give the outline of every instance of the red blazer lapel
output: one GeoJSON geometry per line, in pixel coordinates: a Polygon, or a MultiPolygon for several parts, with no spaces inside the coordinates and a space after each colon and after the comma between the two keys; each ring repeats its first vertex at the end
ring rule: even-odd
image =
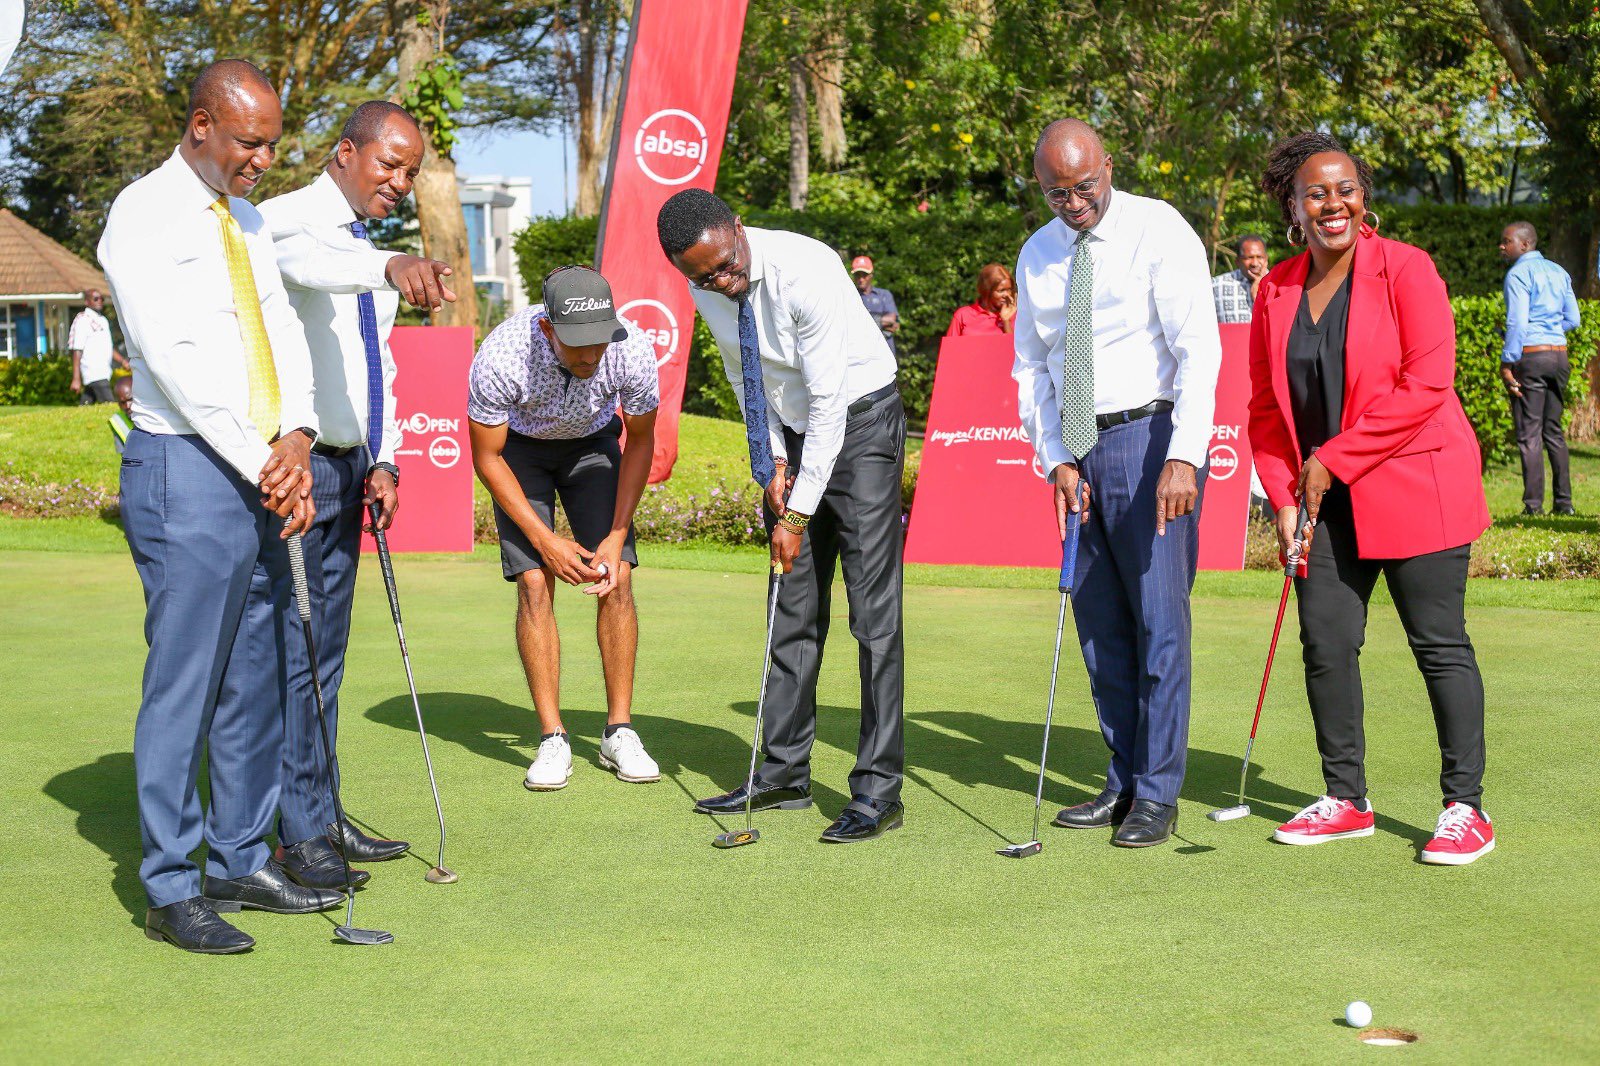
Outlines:
{"type": "Polygon", "coordinates": [[[1310,253],[1303,253],[1291,262],[1281,282],[1262,307],[1267,319],[1273,390],[1298,459],[1300,453],[1293,414],[1286,368],[1288,335],[1298,311],[1310,265],[1310,253]]]}
{"type": "Polygon", "coordinates": [[[1351,287],[1346,338],[1342,428],[1348,428],[1360,412],[1353,400],[1360,377],[1375,351],[1375,340],[1384,321],[1391,318],[1385,256],[1376,234],[1363,224],[1352,265],[1351,287]]]}

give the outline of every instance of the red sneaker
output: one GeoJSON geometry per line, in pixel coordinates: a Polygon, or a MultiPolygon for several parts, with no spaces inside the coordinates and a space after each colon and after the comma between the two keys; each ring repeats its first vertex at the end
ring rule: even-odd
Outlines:
{"type": "Polygon", "coordinates": [[[1294,845],[1312,845],[1338,839],[1369,836],[1374,833],[1375,815],[1371,808],[1362,813],[1352,801],[1325,796],[1300,812],[1295,817],[1274,832],[1273,839],[1282,843],[1294,845]]]}
{"type": "Polygon", "coordinates": [[[1434,838],[1421,850],[1420,859],[1424,863],[1444,865],[1468,865],[1495,847],[1493,830],[1488,818],[1469,805],[1457,801],[1445,809],[1439,817],[1434,838]]]}

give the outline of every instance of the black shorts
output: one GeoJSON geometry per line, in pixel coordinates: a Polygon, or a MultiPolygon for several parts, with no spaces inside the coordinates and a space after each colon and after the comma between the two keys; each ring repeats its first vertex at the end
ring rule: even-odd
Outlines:
{"type": "MultiPolygon", "coordinates": [[[[548,526],[554,528],[554,507],[558,496],[576,542],[591,551],[611,532],[619,481],[621,420],[616,418],[598,433],[583,438],[544,440],[509,431],[503,456],[536,514],[548,526]]],[[[542,565],[541,557],[520,527],[496,504],[494,511],[501,549],[503,575],[507,581],[542,565]]],[[[634,534],[631,525],[620,558],[632,566],[638,565],[634,534]]]]}

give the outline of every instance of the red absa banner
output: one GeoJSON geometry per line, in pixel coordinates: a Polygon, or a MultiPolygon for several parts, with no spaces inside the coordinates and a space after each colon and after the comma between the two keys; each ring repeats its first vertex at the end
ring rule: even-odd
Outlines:
{"type": "MultiPolygon", "coordinates": [[[[466,406],[468,375],[473,354],[472,327],[422,327],[395,327],[389,338],[397,369],[395,384],[396,420],[402,434],[395,460],[401,471],[400,509],[388,534],[390,549],[396,552],[469,552],[473,550],[473,468],[468,437],[466,406]]],[[[371,536],[363,534],[363,551],[375,550],[371,536]]]]}
{"type": "MultiPolygon", "coordinates": [[[[1017,408],[1017,387],[1011,376],[1014,354],[1010,335],[979,335],[944,339],[939,356],[906,549],[905,561],[925,563],[1059,567],[1062,555],[1050,498],[1035,452],[1021,428],[1017,408]]],[[[1223,326],[1223,354],[1208,480],[1201,517],[1200,566],[1204,569],[1242,569],[1249,501],[1250,457],[1245,431],[1248,399],[1248,326],[1223,326]]]]}
{"type": "Polygon", "coordinates": [[[617,125],[597,241],[596,267],[609,281],[621,315],[652,336],[656,346],[661,393],[650,482],[667,480],[677,457],[678,428],[695,313],[686,283],[662,254],[656,233],[656,216],[663,201],[686,187],[713,188],[720,158],[748,0],[639,0],[631,26],[621,114],[617,125]]]}

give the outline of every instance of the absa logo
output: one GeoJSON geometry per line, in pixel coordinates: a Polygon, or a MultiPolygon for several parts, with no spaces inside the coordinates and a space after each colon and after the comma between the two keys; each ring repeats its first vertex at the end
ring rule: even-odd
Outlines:
{"type": "Polygon", "coordinates": [[[431,442],[428,449],[428,457],[433,464],[442,469],[447,469],[454,466],[459,460],[461,456],[461,448],[459,444],[454,438],[441,436],[431,442]]]}
{"type": "Polygon", "coordinates": [[[671,186],[681,185],[694,179],[702,170],[708,155],[708,140],[705,128],[699,119],[691,113],[680,109],[664,109],[653,114],[642,122],[634,137],[634,156],[641,170],[656,183],[671,186]]]}
{"type": "Polygon", "coordinates": [[[631,301],[618,309],[619,316],[624,317],[650,339],[655,348],[658,369],[664,367],[677,353],[680,334],[677,320],[671,311],[664,303],[650,299],[640,299],[631,301]]]}
{"type": "Polygon", "coordinates": [[[1216,444],[1210,450],[1208,460],[1209,476],[1212,481],[1226,481],[1238,471],[1240,464],[1238,455],[1234,448],[1228,445],[1216,444]]]}

